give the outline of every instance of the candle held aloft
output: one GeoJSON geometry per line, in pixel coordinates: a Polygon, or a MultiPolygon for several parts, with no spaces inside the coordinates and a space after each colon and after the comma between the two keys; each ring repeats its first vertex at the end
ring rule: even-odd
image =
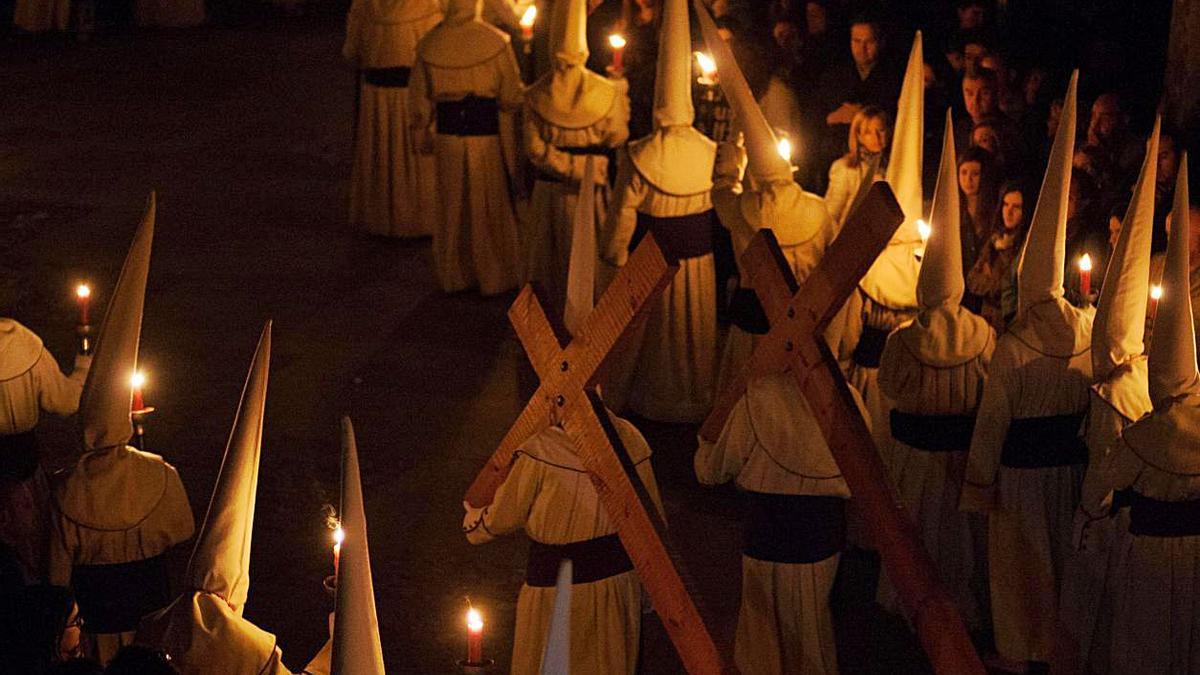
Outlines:
{"type": "Polygon", "coordinates": [[[613,51],[612,71],[623,71],[623,53],[627,43],[624,37],[619,34],[613,34],[608,37],[609,44],[613,51]]]}
{"type": "Polygon", "coordinates": [[[90,318],[89,314],[91,290],[87,283],[80,283],[76,288],[76,293],[79,310],[79,325],[85,326],[90,324],[90,318]]]}
{"type": "Polygon", "coordinates": [[[335,578],[338,572],[340,564],[340,554],[345,535],[343,528],[339,524],[334,530],[332,534],[333,546],[333,557],[335,578]]]}
{"type": "Polygon", "coordinates": [[[130,380],[132,391],[132,411],[135,412],[143,411],[146,407],[144,402],[143,391],[146,379],[144,373],[140,371],[135,371],[131,376],[130,380]]]}
{"type": "Polygon", "coordinates": [[[483,664],[482,643],[484,623],[481,615],[474,607],[468,609],[466,616],[468,653],[467,656],[467,664],[483,664]]]}
{"type": "Polygon", "coordinates": [[[522,32],[522,39],[527,42],[532,40],[533,34],[533,28],[537,17],[538,11],[536,6],[531,4],[525,11],[519,21],[522,32]]]}
{"type": "Polygon", "coordinates": [[[701,77],[697,79],[700,84],[710,86],[716,83],[717,68],[715,62],[711,56],[704,52],[696,51],[694,55],[701,70],[701,77]]]}
{"type": "Polygon", "coordinates": [[[1084,253],[1079,260],[1078,265],[1080,276],[1080,294],[1085,300],[1091,295],[1091,273],[1093,268],[1093,264],[1089,254],[1084,253]]]}

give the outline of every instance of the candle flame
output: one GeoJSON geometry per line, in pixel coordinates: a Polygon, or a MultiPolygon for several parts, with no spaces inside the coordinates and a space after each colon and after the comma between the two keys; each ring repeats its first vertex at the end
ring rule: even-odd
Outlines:
{"type": "Polygon", "coordinates": [[[1082,272],[1090,272],[1093,268],[1093,264],[1089,254],[1085,253],[1080,257],[1078,264],[1079,270],[1082,272]]]}
{"type": "Polygon", "coordinates": [[[466,623],[469,631],[478,633],[483,630],[484,623],[481,615],[478,610],[473,607],[468,609],[466,616],[466,623]]]}
{"type": "Polygon", "coordinates": [[[923,219],[917,219],[916,226],[922,242],[927,242],[931,235],[932,229],[931,225],[923,219]]]}
{"type": "Polygon", "coordinates": [[[130,378],[131,385],[133,389],[140,389],[144,386],[146,379],[144,372],[140,371],[134,371],[130,378]]]}
{"type": "Polygon", "coordinates": [[[625,48],[627,41],[621,34],[613,34],[608,37],[608,42],[613,49],[618,50],[625,48]]]}
{"type": "Polygon", "coordinates": [[[332,531],[332,539],[335,545],[339,546],[343,543],[345,536],[344,531],[340,524],[332,531]]]}
{"type": "Polygon", "coordinates": [[[535,23],[538,12],[536,6],[531,4],[525,11],[519,21],[519,25],[524,28],[531,28],[535,23]]]}
{"type": "Polygon", "coordinates": [[[1150,298],[1156,301],[1161,300],[1164,291],[1162,286],[1156,284],[1151,286],[1150,291],[1150,298]]]}
{"type": "Polygon", "coordinates": [[[91,293],[91,289],[89,285],[85,283],[82,283],[77,286],[76,291],[77,297],[81,299],[85,299],[90,297],[91,293]]]}
{"type": "Polygon", "coordinates": [[[780,156],[786,161],[790,161],[793,153],[792,144],[788,138],[784,137],[779,139],[777,142],[777,150],[780,156]]]}
{"type": "Polygon", "coordinates": [[[715,74],[717,70],[715,62],[712,57],[704,52],[696,51],[694,54],[697,61],[704,76],[710,78],[715,74]]]}

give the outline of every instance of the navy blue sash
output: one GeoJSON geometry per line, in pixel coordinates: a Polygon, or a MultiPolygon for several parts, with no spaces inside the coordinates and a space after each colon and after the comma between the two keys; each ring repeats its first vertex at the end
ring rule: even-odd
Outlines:
{"type": "Polygon", "coordinates": [[[135,630],[141,618],[168,605],[171,599],[165,554],[146,559],[117,564],[76,565],[73,569],[72,584],[81,615],[89,633],[117,633],[135,630]]]}
{"type": "Polygon", "coordinates": [[[930,452],[942,452],[965,451],[969,449],[975,423],[975,415],[920,415],[893,410],[890,414],[890,425],[892,436],[895,440],[917,449],[930,452]]]}
{"type": "Polygon", "coordinates": [[[1088,460],[1087,446],[1079,434],[1084,412],[1071,414],[1017,419],[1012,420],[1002,449],[1001,465],[1011,468],[1046,468],[1085,464],[1088,460]]]}
{"type": "Polygon", "coordinates": [[[770,562],[793,564],[808,564],[822,561],[841,551],[846,543],[846,499],[830,496],[784,495],[749,492],[747,518],[745,525],[743,554],[754,559],[770,562]]]}
{"type": "Polygon", "coordinates": [[[1128,499],[1130,506],[1130,520],[1129,531],[1132,535],[1154,537],[1183,537],[1200,535],[1200,499],[1176,502],[1163,501],[1144,496],[1135,491],[1130,493],[1128,499]]]}
{"type": "Polygon", "coordinates": [[[853,362],[859,366],[871,368],[879,368],[881,361],[881,357],[890,331],[870,326],[864,326],[858,342],[852,354],[853,362]]]}
{"type": "Polygon", "coordinates": [[[466,136],[493,136],[499,134],[499,112],[498,103],[495,98],[481,97],[471,95],[457,101],[445,101],[436,103],[437,133],[443,135],[466,136]]]}
{"type": "Polygon", "coordinates": [[[617,534],[604,536],[563,545],[550,545],[531,540],[526,573],[526,585],[533,587],[555,587],[559,565],[565,558],[572,561],[573,584],[591,583],[633,570],[633,566],[617,534]]]}
{"type": "Polygon", "coordinates": [[[391,68],[374,68],[361,70],[365,83],[378,87],[395,88],[408,88],[412,68],[406,67],[393,67],[391,68]]]}
{"type": "Polygon", "coordinates": [[[629,247],[630,252],[635,249],[647,232],[652,232],[656,241],[667,256],[678,260],[703,256],[713,252],[713,212],[711,209],[700,213],[671,217],[658,217],[638,212],[636,226],[629,247]]]}

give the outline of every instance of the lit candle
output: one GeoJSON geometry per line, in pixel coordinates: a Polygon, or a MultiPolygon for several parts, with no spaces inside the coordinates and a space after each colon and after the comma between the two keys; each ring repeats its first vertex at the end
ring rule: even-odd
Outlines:
{"type": "Polygon", "coordinates": [[[475,608],[469,607],[466,617],[468,654],[467,657],[467,664],[483,664],[482,645],[483,631],[484,623],[481,615],[475,608]]]}
{"type": "Polygon", "coordinates": [[[919,235],[923,244],[927,243],[932,231],[931,225],[923,219],[918,219],[916,224],[919,235]]]}
{"type": "Polygon", "coordinates": [[[524,12],[519,22],[522,32],[522,39],[526,42],[531,41],[533,36],[533,29],[536,19],[538,11],[536,6],[531,4],[524,12]]]}
{"type": "Polygon", "coordinates": [[[777,150],[780,156],[786,161],[790,162],[793,150],[790,140],[786,137],[782,137],[777,142],[777,150]]]}
{"type": "Polygon", "coordinates": [[[1150,299],[1150,314],[1152,318],[1156,315],[1159,303],[1163,295],[1163,289],[1161,285],[1156,284],[1151,286],[1149,295],[1150,299]]]}
{"type": "Polygon", "coordinates": [[[143,389],[146,379],[144,373],[140,371],[135,371],[131,376],[130,380],[131,384],[133,397],[132,402],[132,412],[138,412],[144,410],[145,406],[143,396],[143,389]]]}
{"type": "Polygon", "coordinates": [[[613,50],[612,70],[618,72],[623,71],[623,52],[627,43],[624,37],[619,34],[613,34],[608,37],[609,45],[613,50]]]}
{"type": "Polygon", "coordinates": [[[701,69],[701,77],[697,79],[701,85],[711,86],[716,83],[717,68],[715,62],[711,56],[703,52],[695,51],[694,55],[701,69]]]}
{"type": "Polygon", "coordinates": [[[1079,260],[1078,265],[1080,276],[1080,294],[1085,300],[1090,296],[1091,290],[1091,274],[1093,266],[1092,261],[1089,254],[1084,253],[1079,260]]]}
{"type": "Polygon", "coordinates": [[[90,324],[89,310],[91,290],[87,283],[80,283],[76,289],[76,293],[79,310],[79,324],[85,326],[90,324]]]}
{"type": "Polygon", "coordinates": [[[340,561],[340,553],[345,534],[343,528],[339,525],[332,531],[334,571],[336,576],[338,572],[340,561]]]}

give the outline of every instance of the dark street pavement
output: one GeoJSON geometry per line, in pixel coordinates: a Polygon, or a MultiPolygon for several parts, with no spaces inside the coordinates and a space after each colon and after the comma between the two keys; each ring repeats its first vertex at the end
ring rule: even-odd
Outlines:
{"type": "MultiPolygon", "coordinates": [[[[520,387],[532,377],[504,314],[512,296],[484,300],[470,293],[445,296],[434,287],[427,241],[401,244],[363,237],[345,226],[354,76],[339,60],[341,18],[330,13],[296,22],[254,23],[241,27],[99,36],[84,44],[0,37],[0,291],[16,297],[14,315],[41,334],[63,365],[71,360],[75,311],[70,292],[77,279],[91,279],[105,303],[148,192],[158,192],[158,223],[142,343],[147,402],[159,408],[148,428],[148,446],[179,468],[198,519],[203,516],[256,337],[265,319],[275,319],[275,342],[255,528],[249,618],[278,636],[286,664],[299,669],[324,641],[330,601],[320,588],[333,563],[322,507],[338,500],[337,417],[348,412],[357,427],[384,651],[390,673],[452,673],[463,651],[465,596],[483,610],[489,627],[484,649],[506,673],[516,594],[523,576],[525,542],[519,537],[475,548],[460,534],[461,494],[522,406],[520,387]]],[[[721,619],[714,631],[731,637],[738,596],[738,502],[732,490],[702,490],[691,475],[692,429],[643,424],[652,444],[672,530],[705,604],[721,619]]],[[[873,583],[870,561],[854,559],[838,590],[843,672],[924,672],[921,657],[903,627],[870,611],[873,583]]],[[[644,673],[676,673],[679,667],[660,625],[647,625],[644,673]]],[[[75,452],[71,421],[48,420],[42,436],[57,467],[75,452]]],[[[182,573],[190,547],[174,552],[176,572],[182,573]]]]}

